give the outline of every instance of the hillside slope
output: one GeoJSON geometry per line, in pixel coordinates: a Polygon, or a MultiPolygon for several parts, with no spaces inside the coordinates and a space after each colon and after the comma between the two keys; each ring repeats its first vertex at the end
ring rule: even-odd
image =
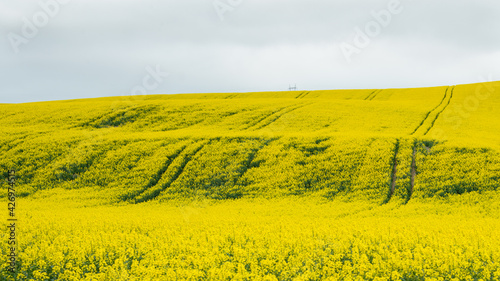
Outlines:
{"type": "Polygon", "coordinates": [[[405,202],[412,199],[477,191],[496,190],[500,184],[500,82],[415,89],[356,90],[216,94],[160,95],[0,105],[1,136],[0,141],[0,167],[4,172],[13,167],[18,173],[18,190],[22,196],[42,197],[63,194],[68,198],[94,199],[101,203],[122,202],[139,203],[151,200],[166,200],[174,198],[203,197],[222,199],[256,196],[272,197],[301,194],[314,194],[323,196],[367,199],[381,203],[396,199],[405,202]]]}

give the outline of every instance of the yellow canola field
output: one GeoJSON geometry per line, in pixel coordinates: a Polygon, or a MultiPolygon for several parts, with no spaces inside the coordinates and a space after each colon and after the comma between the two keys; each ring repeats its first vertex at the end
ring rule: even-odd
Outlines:
{"type": "MultiPolygon", "coordinates": [[[[16,280],[245,280],[498,280],[500,276],[500,228],[498,194],[485,195],[471,194],[445,202],[428,201],[412,202],[403,206],[398,204],[376,205],[361,201],[347,202],[322,200],[315,198],[300,198],[244,200],[217,202],[201,200],[174,203],[92,207],[82,208],[72,204],[61,204],[51,200],[21,200],[23,210],[19,216],[20,244],[22,250],[16,280]]],[[[3,269],[0,276],[4,280],[9,277],[3,269]]]]}
{"type": "MultiPolygon", "coordinates": [[[[500,184],[500,82],[416,89],[352,90],[140,96],[0,105],[0,180],[5,181],[8,169],[16,169],[18,259],[14,276],[7,272],[7,263],[2,263],[1,280],[500,280],[500,211],[498,191],[500,184]]],[[[0,244],[3,258],[9,251],[8,231],[0,244]]],[[[0,197],[6,203],[6,191],[0,197]]]]}

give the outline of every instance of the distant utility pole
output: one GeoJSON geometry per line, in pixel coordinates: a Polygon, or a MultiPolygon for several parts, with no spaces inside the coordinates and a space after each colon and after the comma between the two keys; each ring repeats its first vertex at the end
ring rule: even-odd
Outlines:
{"type": "Polygon", "coordinates": [[[296,83],[293,87],[290,85],[289,86],[289,91],[296,91],[297,89],[296,83]]]}

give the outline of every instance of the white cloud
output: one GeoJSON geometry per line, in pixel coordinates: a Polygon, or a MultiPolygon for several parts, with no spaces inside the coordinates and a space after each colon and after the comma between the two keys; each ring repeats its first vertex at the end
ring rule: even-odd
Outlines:
{"type": "Polygon", "coordinates": [[[244,0],[220,20],[210,0],[171,0],[117,1],[88,0],[72,1],[61,9],[60,13],[16,54],[12,50],[6,37],[9,32],[19,32],[22,27],[22,17],[30,18],[39,8],[38,1],[0,1],[0,32],[3,36],[0,46],[0,102],[15,102],[121,95],[142,78],[144,67],[159,65],[171,74],[156,92],[167,93],[196,92],[285,90],[289,83],[297,83],[300,88],[317,89],[394,87],[439,85],[476,82],[479,76],[495,72],[499,61],[500,36],[496,36],[495,31],[500,29],[500,2],[491,0],[476,2],[460,0],[435,1],[425,0],[415,1],[401,0],[404,10],[393,19],[349,65],[337,47],[340,43],[351,38],[356,27],[362,27],[374,18],[370,11],[384,9],[390,0],[331,1],[327,0],[306,1],[300,0],[244,0]]]}

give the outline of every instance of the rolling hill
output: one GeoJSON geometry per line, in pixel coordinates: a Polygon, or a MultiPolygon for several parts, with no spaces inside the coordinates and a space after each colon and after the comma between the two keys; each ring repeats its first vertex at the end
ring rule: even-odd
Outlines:
{"type": "Polygon", "coordinates": [[[415,89],[354,90],[136,96],[17,104],[0,104],[0,167],[6,180],[9,168],[16,170],[14,191],[6,185],[1,197],[4,202],[6,226],[0,248],[5,261],[0,266],[1,280],[285,280],[500,280],[500,203],[498,189],[500,182],[500,82],[415,89]]]}
{"type": "Polygon", "coordinates": [[[132,96],[19,104],[0,104],[1,135],[0,140],[0,168],[4,171],[12,167],[17,171],[19,196],[50,196],[57,194],[97,200],[101,204],[122,202],[137,203],[153,200],[198,197],[221,199],[248,197],[277,197],[291,195],[313,194],[329,198],[364,199],[381,203],[396,200],[408,201],[412,199],[496,190],[500,184],[500,82],[412,89],[308,91],[247,93],[132,96]]]}

